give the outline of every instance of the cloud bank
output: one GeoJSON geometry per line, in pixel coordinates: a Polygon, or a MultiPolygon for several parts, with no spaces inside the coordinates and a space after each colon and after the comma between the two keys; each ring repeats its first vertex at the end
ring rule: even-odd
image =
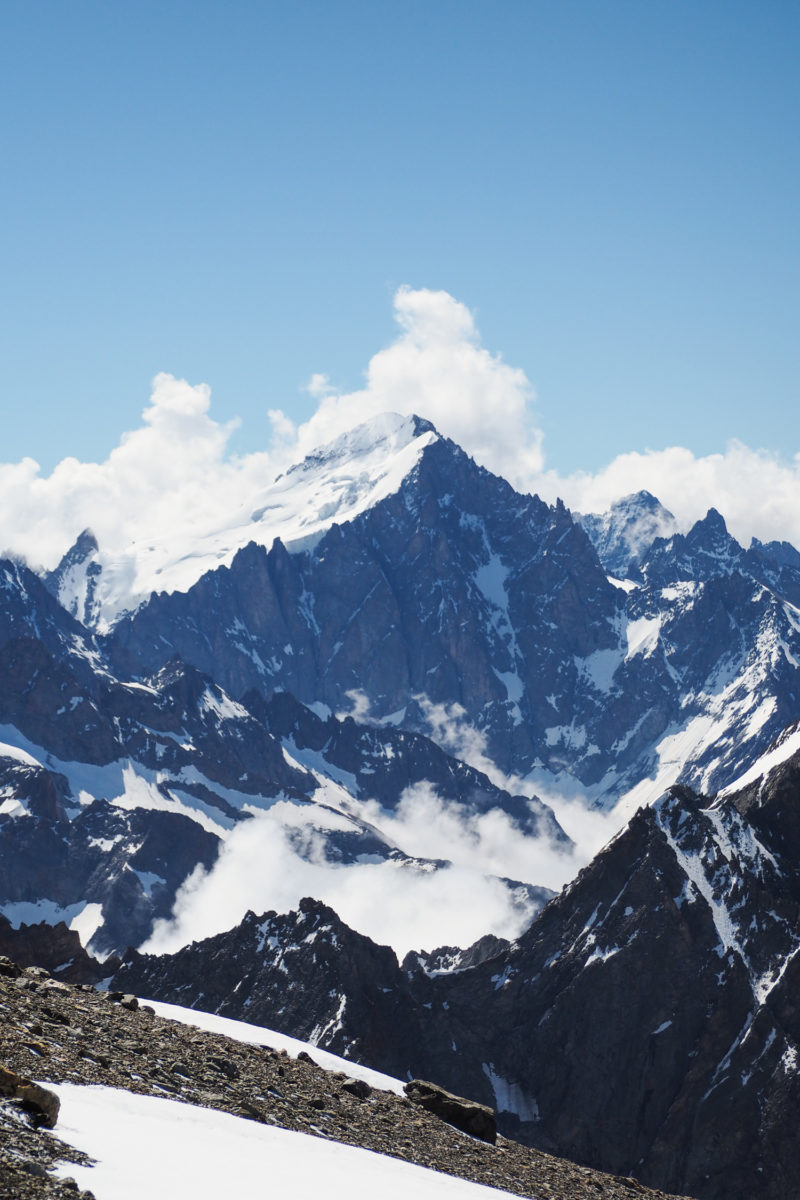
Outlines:
{"type": "Polygon", "coordinates": [[[478,460],[525,491],[537,491],[551,502],[558,496],[578,511],[601,511],[620,496],[645,487],[659,497],[686,529],[713,505],[722,512],[739,541],[785,539],[800,545],[800,453],[788,460],[734,441],[718,453],[700,458],[681,447],[621,455],[595,474],[562,475],[545,465],[542,434],[536,423],[534,391],[526,375],[483,346],[471,311],[446,292],[402,287],[393,298],[397,333],[391,344],[376,353],[367,366],[363,388],[348,393],[335,390],[323,374],[313,374],[307,388],[318,404],[313,417],[298,426],[281,410],[271,410],[272,438],[268,446],[238,457],[229,452],[232,424],[221,425],[210,416],[210,388],[159,373],[139,428],[126,433],[104,463],[86,463],[67,457],[46,477],[32,458],[0,466],[0,550],[20,555],[35,564],[52,568],[83,528],[92,527],[105,551],[117,554],[142,541],[213,532],[247,513],[249,500],[268,479],[321,444],[376,413],[388,410],[425,416],[478,460]]]}
{"type": "MultiPolygon", "coordinates": [[[[488,932],[511,940],[522,934],[537,910],[513,884],[525,883],[560,891],[626,823],[623,815],[590,811],[578,798],[543,792],[528,781],[503,775],[487,756],[485,735],[468,724],[461,706],[434,705],[422,700],[432,732],[441,744],[490,776],[496,784],[517,795],[538,796],[552,806],[560,822],[575,844],[567,851],[546,836],[528,836],[501,810],[471,813],[464,805],[442,798],[429,782],[407,787],[394,811],[383,809],[377,801],[347,798],[346,809],[378,830],[386,842],[421,864],[392,860],[342,863],[326,856],[327,831],[352,829],[349,818],[337,811],[337,785],[323,785],[325,810],[278,800],[268,810],[250,809],[251,819],[234,827],[210,871],[199,865],[179,891],[171,918],[159,921],[142,951],[171,954],[187,944],[235,927],[249,910],[287,912],[295,907],[308,894],[329,904],[348,925],[379,943],[392,945],[400,958],[409,950],[431,950],[440,945],[468,946],[488,932]],[[431,872],[429,860],[444,861],[450,865],[431,872]]],[[[354,708],[367,717],[363,696],[353,693],[354,708]]]]}
{"type": "Polygon", "coordinates": [[[395,816],[384,813],[376,804],[366,808],[387,837],[407,853],[446,858],[453,865],[434,871],[390,861],[343,864],[326,861],[322,836],[297,824],[309,819],[308,810],[282,801],[234,828],[210,872],[199,866],[180,889],[171,920],[159,921],[142,950],[154,953],[174,952],[182,946],[236,926],[248,910],[285,912],[297,907],[300,898],[310,895],[329,904],[347,924],[379,943],[392,945],[400,958],[410,949],[432,950],[441,944],[467,946],[488,932],[513,939],[526,927],[535,910],[516,901],[502,881],[486,873],[495,868],[502,876],[542,882],[542,872],[562,882],[577,870],[572,857],[553,853],[549,843],[523,837],[503,813],[491,813],[477,819],[466,817],[459,806],[445,804],[429,786],[410,790],[395,816]]]}

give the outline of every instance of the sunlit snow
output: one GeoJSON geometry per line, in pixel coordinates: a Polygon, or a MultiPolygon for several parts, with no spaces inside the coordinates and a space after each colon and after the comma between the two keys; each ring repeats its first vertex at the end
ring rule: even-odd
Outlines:
{"type": "Polygon", "coordinates": [[[222,1196],[266,1195],[294,1200],[351,1200],[355,1196],[378,1196],[385,1200],[449,1200],[491,1200],[498,1191],[365,1150],[175,1101],[108,1088],[63,1084],[51,1085],[61,1099],[61,1114],[55,1133],[61,1140],[93,1157],[96,1166],[62,1165],[60,1176],[71,1176],[99,1200],[168,1200],[186,1196],[194,1200],[218,1200],[222,1196]]]}
{"type": "MultiPolygon", "coordinates": [[[[236,515],[229,516],[216,528],[199,529],[192,523],[146,541],[134,540],[122,553],[106,554],[101,543],[98,557],[102,567],[95,592],[100,628],[106,628],[120,613],[135,607],[155,591],[186,591],[207,571],[230,564],[237,551],[252,542],[269,547],[278,537],[290,551],[310,549],[334,523],[346,523],[398,490],[424,450],[438,436],[431,430],[417,433],[413,418],[386,413],[336,439],[247,498],[236,515]]],[[[61,594],[62,600],[68,607],[73,597],[61,594]]]]}

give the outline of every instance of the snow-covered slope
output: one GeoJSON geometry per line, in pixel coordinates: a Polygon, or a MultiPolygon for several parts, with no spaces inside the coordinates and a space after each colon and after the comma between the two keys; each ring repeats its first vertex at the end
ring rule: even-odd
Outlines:
{"type": "Polygon", "coordinates": [[[99,1200],[170,1200],[185,1196],[195,1200],[218,1200],[222,1196],[252,1196],[264,1194],[296,1200],[352,1200],[352,1196],[375,1196],[385,1200],[405,1200],[410,1194],[417,1200],[488,1200],[509,1194],[366,1150],[175,1101],[109,1088],[65,1083],[51,1086],[61,1100],[61,1114],[54,1132],[61,1140],[95,1159],[93,1166],[65,1164],[60,1173],[73,1178],[99,1200]]]}
{"type": "Polygon", "coordinates": [[[141,1001],[150,1005],[159,1016],[208,1032],[225,1036],[248,1045],[267,1047],[277,1051],[285,1051],[293,1057],[303,1052],[311,1055],[315,1063],[327,1071],[344,1073],[353,1078],[364,1080],[374,1089],[390,1091],[398,1095],[404,1095],[403,1084],[400,1080],[351,1060],[347,1060],[309,1043],[274,1030],[210,1013],[150,999],[141,1001]]]}
{"type": "Polygon", "coordinates": [[[332,524],[347,522],[397,490],[417,462],[424,448],[438,437],[432,425],[419,418],[387,413],[351,430],[244,499],[238,516],[217,528],[186,527],[144,544],[133,541],[121,554],[109,555],[86,530],[47,579],[64,608],[89,625],[105,630],[124,612],[135,608],[154,591],[185,591],[210,569],[229,564],[238,550],[252,542],[269,548],[277,537],[290,550],[309,549],[332,524]]]}

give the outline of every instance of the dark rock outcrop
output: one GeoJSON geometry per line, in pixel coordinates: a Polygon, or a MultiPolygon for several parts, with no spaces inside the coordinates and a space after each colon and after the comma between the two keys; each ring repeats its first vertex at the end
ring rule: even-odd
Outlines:
{"type": "Polygon", "coordinates": [[[20,1101],[25,1108],[32,1112],[37,1123],[52,1128],[57,1124],[60,1102],[57,1096],[51,1091],[0,1064],[0,1096],[20,1101]]]}
{"type": "Polygon", "coordinates": [[[23,923],[15,929],[6,918],[0,915],[0,955],[22,967],[37,966],[45,969],[55,978],[71,983],[95,984],[114,973],[121,964],[119,958],[113,957],[102,963],[87,953],[77,932],[69,929],[63,921],[51,926],[45,922],[29,925],[23,923]]]}
{"type": "Polygon", "coordinates": [[[413,1103],[440,1117],[448,1123],[481,1140],[494,1144],[496,1140],[497,1132],[495,1113],[490,1107],[476,1103],[455,1095],[436,1085],[424,1080],[414,1079],[404,1086],[405,1093],[413,1103]]]}

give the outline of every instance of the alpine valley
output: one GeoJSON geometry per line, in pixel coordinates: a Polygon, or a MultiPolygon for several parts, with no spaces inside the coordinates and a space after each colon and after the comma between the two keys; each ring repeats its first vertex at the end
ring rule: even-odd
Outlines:
{"type": "Polygon", "coordinates": [[[739,546],[715,509],[685,532],[649,492],[626,497],[604,514],[578,514],[517,492],[421,419],[385,415],[353,430],[247,498],[235,522],[111,554],[85,529],[50,572],[8,557],[0,565],[0,952],[79,982],[113,978],[114,988],[267,1025],[399,1077],[425,1077],[497,1109],[500,1128],[525,1143],[667,1190],[709,1200],[786,1197],[796,1191],[800,956],[800,553],[787,542],[739,546]],[[439,928],[437,918],[458,920],[462,944],[422,950],[414,930],[439,928]],[[585,831],[599,827],[612,839],[595,855],[585,831]]]}

